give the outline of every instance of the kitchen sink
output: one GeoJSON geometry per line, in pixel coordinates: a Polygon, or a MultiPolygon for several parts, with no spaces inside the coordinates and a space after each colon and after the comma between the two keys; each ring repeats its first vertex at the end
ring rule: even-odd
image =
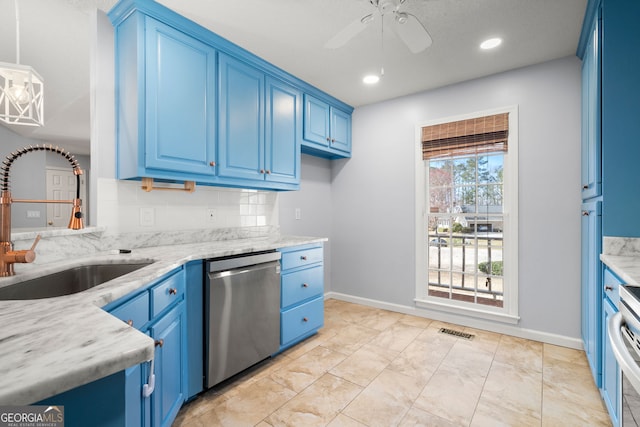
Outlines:
{"type": "Polygon", "coordinates": [[[74,294],[94,287],[149,265],[154,261],[145,260],[137,263],[119,263],[83,265],[29,280],[13,284],[0,288],[0,300],[23,300],[40,299],[74,294]]]}

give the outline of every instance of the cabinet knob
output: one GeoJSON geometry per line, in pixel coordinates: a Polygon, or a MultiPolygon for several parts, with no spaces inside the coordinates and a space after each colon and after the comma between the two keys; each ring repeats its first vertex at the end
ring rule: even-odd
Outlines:
{"type": "Polygon", "coordinates": [[[308,322],[308,318],[307,317],[303,317],[302,321],[303,319],[303,322],[308,322]]]}
{"type": "Polygon", "coordinates": [[[607,285],[605,287],[605,291],[612,291],[614,290],[613,286],[607,285]]]}
{"type": "Polygon", "coordinates": [[[302,286],[303,288],[307,288],[308,286],[308,284],[307,283],[303,283],[302,286]]]}
{"type": "Polygon", "coordinates": [[[164,340],[162,339],[158,339],[160,340],[155,340],[154,344],[155,344],[156,347],[163,347],[164,343],[164,340]]]}
{"type": "Polygon", "coordinates": [[[333,143],[335,143],[335,139],[332,138],[331,141],[333,143]]]}
{"type": "Polygon", "coordinates": [[[129,326],[133,326],[133,321],[134,320],[130,319],[126,322],[129,326]]]}
{"type": "Polygon", "coordinates": [[[585,190],[589,188],[590,187],[586,184],[582,186],[582,189],[585,190]]]}
{"type": "Polygon", "coordinates": [[[169,291],[169,295],[176,295],[177,293],[177,289],[175,288],[170,288],[169,291]]]}
{"type": "Polygon", "coordinates": [[[299,257],[301,258],[300,259],[305,261],[307,260],[307,256],[303,255],[299,257]]]}
{"type": "Polygon", "coordinates": [[[328,136],[326,139],[329,143],[331,140],[328,136]]]}
{"type": "Polygon", "coordinates": [[[582,216],[589,216],[589,212],[587,211],[582,211],[582,216]]]}
{"type": "Polygon", "coordinates": [[[271,174],[271,171],[270,170],[266,170],[266,174],[271,174]]]}
{"type": "Polygon", "coordinates": [[[212,161],[208,164],[212,167],[215,167],[216,165],[215,161],[212,161]]]}
{"type": "Polygon", "coordinates": [[[264,169],[260,169],[260,174],[264,174],[265,172],[265,170],[264,169]]]}

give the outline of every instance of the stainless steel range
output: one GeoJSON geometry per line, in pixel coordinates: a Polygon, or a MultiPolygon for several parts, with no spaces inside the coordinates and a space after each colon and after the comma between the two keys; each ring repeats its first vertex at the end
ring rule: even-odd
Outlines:
{"type": "Polygon", "coordinates": [[[625,426],[640,426],[640,292],[640,288],[632,286],[619,286],[620,297],[619,306],[619,312],[612,316],[607,326],[609,338],[616,359],[622,371],[621,416],[620,425],[625,426]]]}

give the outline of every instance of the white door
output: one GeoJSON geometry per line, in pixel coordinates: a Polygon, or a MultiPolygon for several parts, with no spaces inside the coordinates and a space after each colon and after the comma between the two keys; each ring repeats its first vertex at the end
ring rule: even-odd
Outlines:
{"type": "MultiPolygon", "coordinates": [[[[48,200],[73,200],[76,196],[76,176],[71,169],[67,169],[47,168],[46,173],[47,177],[46,192],[48,200]]],[[[72,204],[47,203],[47,227],[67,227],[69,223],[70,219],[72,204]]],[[[86,193],[85,178],[82,174],[80,177],[80,197],[82,200],[83,216],[86,208],[86,193]]]]}

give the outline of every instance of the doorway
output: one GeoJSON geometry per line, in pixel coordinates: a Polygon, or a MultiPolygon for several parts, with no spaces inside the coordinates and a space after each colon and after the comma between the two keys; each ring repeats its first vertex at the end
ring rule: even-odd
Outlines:
{"type": "MultiPolygon", "coordinates": [[[[73,200],[76,196],[76,176],[72,170],[49,167],[46,170],[46,198],[49,200],[73,200]]],[[[47,209],[46,228],[67,227],[69,223],[71,212],[72,204],[47,203],[47,209]]],[[[86,209],[88,205],[86,189],[86,178],[87,170],[84,175],[80,175],[80,197],[82,201],[85,224],[88,224],[86,209]]]]}

